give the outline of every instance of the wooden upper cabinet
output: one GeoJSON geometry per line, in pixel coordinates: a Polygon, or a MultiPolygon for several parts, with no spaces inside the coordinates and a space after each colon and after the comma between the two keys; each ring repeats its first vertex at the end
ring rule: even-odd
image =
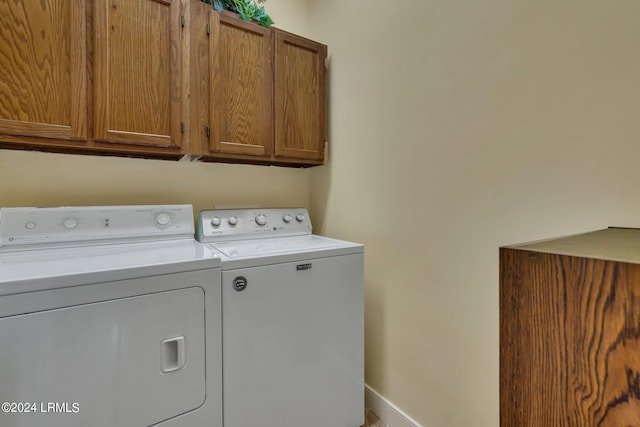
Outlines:
{"type": "Polygon", "coordinates": [[[38,1],[4,0],[0,4],[0,134],[8,135],[82,141],[87,140],[87,85],[86,14],[84,1],[42,0],[38,1]]]}
{"type": "Polygon", "coordinates": [[[326,140],[326,86],[325,63],[327,52],[326,46],[280,30],[276,30],[275,35],[275,157],[306,159],[321,161],[324,155],[324,144],[326,140]]]}
{"type": "Polygon", "coordinates": [[[205,160],[299,166],[324,164],[324,146],[326,139],[326,46],[280,30],[241,20],[236,14],[215,12],[210,5],[196,0],[1,0],[0,5],[0,147],[33,148],[55,151],[175,158],[189,153],[205,160]]]}
{"type": "Polygon", "coordinates": [[[276,29],[263,27],[253,22],[242,21],[237,15],[228,12],[218,13],[205,4],[198,5],[192,2],[190,20],[190,62],[193,68],[191,76],[191,137],[194,153],[206,160],[301,166],[317,165],[324,163],[324,144],[326,140],[326,79],[325,62],[327,51],[325,45],[276,29]]]}
{"type": "Polygon", "coordinates": [[[179,150],[182,145],[181,98],[181,8],[179,0],[95,0],[94,13],[94,106],[95,110],[94,131],[95,141],[125,145],[160,147],[179,150]]]}
{"type": "Polygon", "coordinates": [[[211,136],[209,146],[209,152],[217,152],[270,157],[273,145],[273,88],[272,31],[253,23],[243,21],[230,14],[224,13],[212,13],[210,43],[211,41],[210,70],[211,103],[210,112],[211,136]]]}

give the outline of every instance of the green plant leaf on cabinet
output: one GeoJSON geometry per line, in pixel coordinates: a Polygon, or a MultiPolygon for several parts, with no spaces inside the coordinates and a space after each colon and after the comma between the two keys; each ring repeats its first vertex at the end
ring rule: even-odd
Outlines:
{"type": "Polygon", "coordinates": [[[246,21],[256,21],[266,28],[275,23],[266,12],[264,6],[258,6],[267,0],[200,0],[203,2],[212,5],[213,9],[220,12],[224,10],[228,10],[239,14],[240,18],[246,21]]]}

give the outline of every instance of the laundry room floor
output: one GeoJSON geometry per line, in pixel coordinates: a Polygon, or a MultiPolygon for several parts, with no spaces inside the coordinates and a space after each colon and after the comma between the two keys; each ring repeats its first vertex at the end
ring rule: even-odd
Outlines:
{"type": "Polygon", "coordinates": [[[377,417],[375,413],[370,410],[367,409],[365,412],[365,424],[361,427],[389,427],[388,425],[383,422],[377,417]]]}

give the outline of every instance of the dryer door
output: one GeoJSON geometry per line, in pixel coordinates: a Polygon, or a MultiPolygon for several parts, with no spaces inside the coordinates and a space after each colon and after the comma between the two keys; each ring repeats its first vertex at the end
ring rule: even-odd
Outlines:
{"type": "Polygon", "coordinates": [[[0,415],[0,424],[4,427],[136,427],[149,426],[196,408],[205,401],[204,293],[200,286],[182,289],[0,318],[0,402],[9,402],[0,415]]]}

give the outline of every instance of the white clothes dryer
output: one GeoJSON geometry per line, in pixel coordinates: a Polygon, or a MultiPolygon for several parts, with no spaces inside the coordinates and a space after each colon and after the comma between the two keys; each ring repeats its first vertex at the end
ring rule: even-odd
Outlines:
{"type": "Polygon", "coordinates": [[[0,400],[0,425],[4,427],[147,427],[221,427],[221,370],[220,257],[194,239],[193,212],[191,205],[157,206],[58,207],[54,208],[5,208],[0,210],[0,400]]]}
{"type": "Polygon", "coordinates": [[[364,422],[363,245],[313,235],[311,223],[306,209],[241,209],[202,211],[198,218],[198,240],[209,243],[222,257],[223,418],[225,427],[360,427],[364,422]]]}

